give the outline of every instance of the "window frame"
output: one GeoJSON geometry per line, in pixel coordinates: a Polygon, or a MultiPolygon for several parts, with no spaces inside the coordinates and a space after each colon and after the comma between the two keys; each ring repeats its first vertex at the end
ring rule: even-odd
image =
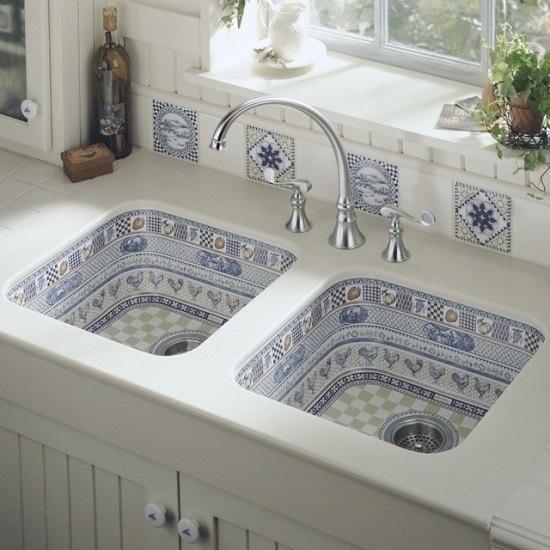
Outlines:
{"type": "MultiPolygon", "coordinates": [[[[375,28],[374,39],[354,35],[312,25],[310,29],[310,36],[318,39],[325,43],[330,50],[360,58],[388,64],[419,72],[475,85],[482,85],[486,82],[490,63],[488,48],[481,46],[480,62],[474,62],[423,50],[389,41],[388,8],[388,0],[374,0],[375,28]]],[[[496,31],[496,0],[481,0],[481,33],[482,43],[487,44],[490,48],[494,47],[496,31]]]]}

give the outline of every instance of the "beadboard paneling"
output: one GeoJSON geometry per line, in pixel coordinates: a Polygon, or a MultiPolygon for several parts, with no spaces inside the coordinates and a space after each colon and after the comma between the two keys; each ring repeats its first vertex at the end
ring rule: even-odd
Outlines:
{"type": "Polygon", "coordinates": [[[0,515],[2,519],[0,523],[0,548],[3,544],[6,549],[17,550],[23,550],[23,532],[21,502],[21,481],[19,443],[19,436],[11,431],[0,429],[0,462],[2,469],[0,476],[0,515]]]}
{"type": "Polygon", "coordinates": [[[129,455],[122,462],[117,451],[107,456],[102,444],[95,448],[100,461],[113,461],[113,469],[127,469],[128,476],[116,474],[12,431],[0,427],[0,511],[2,519],[0,523],[0,550],[178,550],[179,541],[172,523],[159,530],[149,526],[144,522],[143,511],[146,503],[153,500],[165,503],[173,516],[177,508],[177,478],[175,472],[169,472],[155,464],[129,455]],[[167,488],[172,493],[168,497],[167,488]]]}

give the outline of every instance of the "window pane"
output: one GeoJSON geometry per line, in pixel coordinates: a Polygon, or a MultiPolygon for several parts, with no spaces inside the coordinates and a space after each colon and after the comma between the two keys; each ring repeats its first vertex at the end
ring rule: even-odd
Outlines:
{"type": "Polygon", "coordinates": [[[497,0],[497,21],[500,23],[509,22],[514,30],[518,32],[526,33],[531,41],[539,44],[548,51],[550,51],[550,2],[546,0],[497,0]]]}
{"type": "Polygon", "coordinates": [[[21,120],[25,120],[20,111],[20,104],[26,97],[26,68],[24,14],[24,0],[2,0],[0,4],[0,113],[21,120]]]}
{"type": "Polygon", "coordinates": [[[480,62],[481,54],[481,0],[388,0],[388,15],[389,37],[391,42],[407,45],[424,50],[476,62],[480,62]]]}
{"type": "Polygon", "coordinates": [[[374,38],[374,0],[311,0],[311,21],[313,25],[319,26],[344,32],[356,34],[370,38],[374,38]]]}

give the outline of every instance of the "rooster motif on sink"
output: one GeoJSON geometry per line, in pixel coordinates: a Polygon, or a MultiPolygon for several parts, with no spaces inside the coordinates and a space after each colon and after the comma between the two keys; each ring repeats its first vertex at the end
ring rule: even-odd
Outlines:
{"type": "Polygon", "coordinates": [[[482,310],[377,279],[347,279],[333,285],[322,293],[241,368],[237,374],[236,381],[248,390],[373,436],[379,436],[380,425],[396,415],[412,411],[435,414],[454,424],[461,442],[470,433],[542,344],[544,337],[535,327],[482,310]],[[487,325],[500,327],[498,332],[485,330],[487,325]]]}

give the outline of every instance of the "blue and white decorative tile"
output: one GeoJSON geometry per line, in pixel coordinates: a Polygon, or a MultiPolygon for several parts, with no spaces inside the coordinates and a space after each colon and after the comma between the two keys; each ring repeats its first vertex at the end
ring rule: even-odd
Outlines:
{"type": "Polygon", "coordinates": [[[189,109],[177,106],[164,102],[153,100],[153,117],[154,151],[196,163],[198,163],[199,158],[198,137],[198,119],[196,111],[189,109]]]}
{"type": "Polygon", "coordinates": [[[504,194],[485,190],[458,182],[454,186],[454,232],[457,239],[506,253],[511,253],[511,198],[504,194]]]}
{"type": "Polygon", "coordinates": [[[348,153],[348,162],[353,189],[354,200],[356,208],[360,209],[369,213],[379,214],[381,207],[386,204],[398,205],[398,167],[389,163],[371,159],[365,156],[348,153]]]}
{"type": "Polygon", "coordinates": [[[295,145],[292,137],[259,128],[254,126],[248,125],[246,129],[247,175],[249,179],[266,183],[264,172],[267,168],[275,170],[275,181],[280,182],[295,178],[295,145]]]}

